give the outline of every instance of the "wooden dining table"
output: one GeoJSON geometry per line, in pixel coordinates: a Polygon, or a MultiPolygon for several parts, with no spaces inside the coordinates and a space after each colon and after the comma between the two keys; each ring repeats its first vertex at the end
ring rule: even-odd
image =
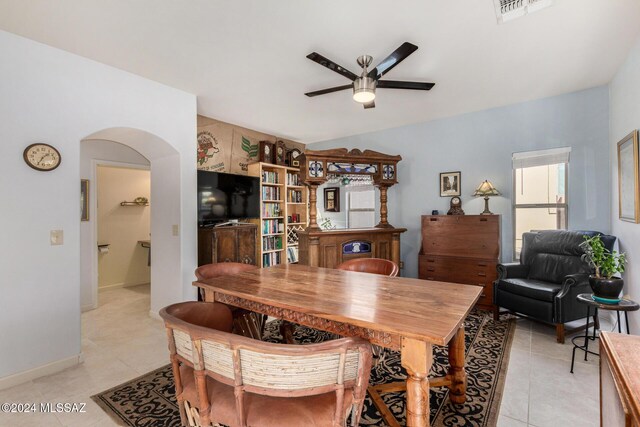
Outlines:
{"type": "Polygon", "coordinates": [[[450,399],[453,403],[462,404],[466,399],[466,385],[464,333],[464,321],[482,292],[482,287],[407,278],[386,276],[293,264],[286,264],[267,268],[251,270],[232,276],[224,276],[193,282],[194,286],[202,288],[205,294],[205,301],[222,303],[243,308],[306,326],[346,336],[363,338],[374,344],[401,352],[401,363],[408,375],[406,386],[406,426],[429,427],[429,387],[448,386],[450,399]],[[433,345],[448,345],[449,369],[446,376],[435,378],[427,377],[433,361],[433,345]]]}

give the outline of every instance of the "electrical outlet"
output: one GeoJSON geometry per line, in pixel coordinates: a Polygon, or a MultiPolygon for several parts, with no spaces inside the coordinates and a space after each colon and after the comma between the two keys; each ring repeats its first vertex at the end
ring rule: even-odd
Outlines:
{"type": "Polygon", "coordinates": [[[50,244],[53,245],[63,245],[64,241],[64,237],[63,230],[51,230],[50,233],[50,244]]]}
{"type": "Polygon", "coordinates": [[[400,261],[399,266],[400,269],[403,269],[404,267],[404,262],[402,261],[400,261]]]}
{"type": "Polygon", "coordinates": [[[172,224],[172,235],[175,236],[179,236],[179,226],[178,224],[174,224],[173,226],[172,224]]]}

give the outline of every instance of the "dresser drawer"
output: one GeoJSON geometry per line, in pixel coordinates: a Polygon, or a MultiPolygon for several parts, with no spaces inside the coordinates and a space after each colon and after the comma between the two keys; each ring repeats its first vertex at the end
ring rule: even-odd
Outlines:
{"type": "Polygon", "coordinates": [[[456,256],[460,254],[464,254],[469,257],[486,258],[498,258],[500,250],[499,216],[422,216],[422,253],[446,256],[456,256]]]}
{"type": "Polygon", "coordinates": [[[427,279],[467,284],[482,285],[493,282],[497,277],[496,266],[498,262],[489,260],[469,258],[450,257],[446,257],[431,255],[419,255],[419,277],[423,279],[427,279]]]}

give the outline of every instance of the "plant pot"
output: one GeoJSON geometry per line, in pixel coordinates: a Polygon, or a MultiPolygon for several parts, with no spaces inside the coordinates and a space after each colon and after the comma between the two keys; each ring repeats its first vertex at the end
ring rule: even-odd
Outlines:
{"type": "Polygon", "coordinates": [[[600,298],[612,300],[618,300],[623,288],[624,282],[622,278],[614,277],[609,279],[603,278],[597,278],[594,276],[590,276],[589,281],[591,288],[595,296],[600,298]]]}

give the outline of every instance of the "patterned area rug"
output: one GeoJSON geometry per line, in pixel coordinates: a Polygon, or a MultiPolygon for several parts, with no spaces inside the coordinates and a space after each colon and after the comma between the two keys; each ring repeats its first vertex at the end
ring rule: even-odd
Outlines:
{"type": "MultiPolygon", "coordinates": [[[[432,388],[430,394],[431,426],[476,426],[487,427],[496,425],[509,355],[515,325],[513,320],[494,322],[489,312],[474,309],[465,322],[465,341],[466,367],[468,375],[467,400],[464,405],[454,405],[449,402],[447,388],[432,388]]],[[[180,419],[174,395],[174,387],[171,369],[168,365],[92,397],[96,403],[121,425],[137,427],[164,426],[169,427],[180,426],[180,419]]],[[[393,382],[406,379],[406,373],[400,364],[400,356],[398,352],[387,350],[381,354],[379,363],[371,370],[370,384],[379,384],[393,382]]],[[[295,337],[298,343],[313,343],[335,338],[335,335],[300,326],[295,330],[295,337]]],[[[404,426],[405,418],[404,410],[405,392],[383,394],[383,398],[400,423],[404,426]]],[[[360,426],[382,427],[386,425],[368,395],[360,426]]],[[[430,376],[445,376],[448,366],[447,347],[434,346],[434,363],[430,376]]],[[[267,341],[279,342],[279,321],[268,322],[265,337],[267,341]]]]}

